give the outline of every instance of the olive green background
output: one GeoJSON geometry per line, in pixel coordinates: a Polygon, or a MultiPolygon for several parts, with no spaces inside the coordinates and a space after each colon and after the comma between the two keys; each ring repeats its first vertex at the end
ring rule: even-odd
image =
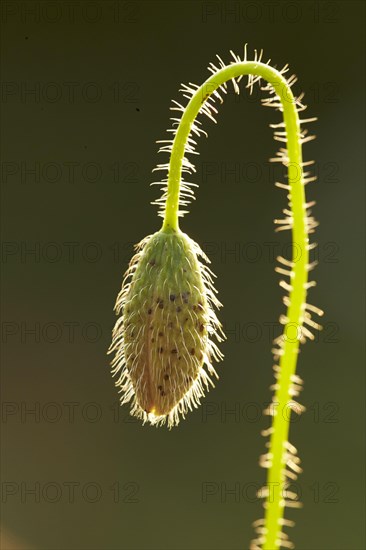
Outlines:
{"type": "Polygon", "coordinates": [[[273,256],[288,250],[290,234],[274,233],[273,221],[286,205],[285,193],[272,185],[284,172],[267,161],[277,150],[269,124],[281,121],[279,113],[261,106],[258,88],[251,99],[244,87],[238,99],[231,91],[218,113],[218,124],[203,121],[210,139],[200,138],[193,181],[200,184],[194,204],[180,226],[209,253],[223,307],[219,315],[229,336],[221,348],[226,358],[218,367],[220,380],[201,405],[173,430],[151,428],[130,419],[127,406],[119,408],[106,354],[115,317],[112,308],[135,243],[160,227],[155,208],[149,204],[160,195],[149,183],[158,179],[150,170],[168,157],[157,153],[156,140],[168,138],[171,98],[181,101],[180,83],[201,83],[209,74],[206,67],[218,54],[229,62],[229,50],[242,54],[244,42],[264,52],[280,68],[287,62],[300,79],[293,90],[305,91],[306,117],[319,116],[311,128],[318,138],[304,146],[304,159],[316,159],[319,179],[307,188],[309,199],[318,201],[313,213],[320,222],[314,239],[319,243],[319,265],[314,272],[318,285],[309,292],[309,301],[325,309],[324,331],[301,349],[298,373],[306,380],[301,402],[309,409],[291,426],[291,441],[298,447],[304,469],[297,486],[305,508],[286,513],[297,522],[290,535],[299,550],[360,550],[365,547],[364,520],[364,167],[364,4],[360,2],[205,2],[153,1],[144,2],[2,2],[2,352],[2,549],[7,550],[235,550],[248,547],[253,534],[251,523],[263,514],[254,493],[264,483],[265,473],[257,464],[265,445],[260,433],[269,423],[260,413],[272,394],[271,328],[283,310],[273,256]]]}

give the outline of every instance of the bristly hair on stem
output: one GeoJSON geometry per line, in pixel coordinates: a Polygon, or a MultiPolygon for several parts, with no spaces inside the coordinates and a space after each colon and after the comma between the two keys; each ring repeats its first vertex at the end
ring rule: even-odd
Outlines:
{"type": "MultiPolygon", "coordinates": [[[[185,214],[194,194],[195,183],[190,181],[196,170],[191,158],[196,153],[197,138],[208,135],[202,128],[202,114],[216,123],[217,105],[222,103],[230,85],[239,94],[241,80],[247,76],[246,87],[251,94],[256,83],[269,95],[261,100],[263,105],[282,112],[282,120],[271,125],[274,130],[274,139],[283,145],[270,161],[282,163],[287,169],[287,182],[274,182],[278,188],[285,190],[288,201],[282,216],[275,220],[276,231],[291,230],[293,247],[291,259],[279,256],[275,271],[281,275],[280,286],[286,293],[283,300],[287,312],[279,316],[284,331],[281,336],[275,339],[273,348],[275,381],[271,388],[274,392],[271,405],[263,412],[271,417],[273,423],[261,433],[270,440],[266,443],[267,450],[260,458],[260,465],[268,470],[266,485],[258,493],[264,500],[264,517],[253,523],[257,535],[251,544],[251,550],[276,550],[280,548],[294,548],[283,528],[293,526],[293,522],[284,518],[284,508],[301,506],[298,497],[289,487],[302,470],[297,450],[288,440],[291,413],[300,414],[305,408],[296,400],[302,388],[303,380],[295,373],[300,344],[309,339],[314,339],[313,330],[322,328],[312,317],[323,315],[323,311],[307,302],[307,291],[316,284],[308,279],[308,274],[317,264],[310,260],[310,252],[316,245],[308,240],[318,224],[311,213],[314,202],[306,202],[305,186],[316,179],[307,168],[314,162],[302,160],[302,145],[316,137],[308,134],[302,125],[315,121],[316,118],[300,118],[299,114],[307,108],[302,102],[303,94],[295,96],[291,89],[297,80],[295,75],[285,77],[289,70],[287,65],[279,70],[262,61],[263,51],[254,51],[254,60],[248,60],[246,44],[243,57],[231,52],[232,60],[227,64],[217,55],[217,60],[208,66],[211,76],[200,86],[192,83],[182,84],[181,90],[188,101],[186,106],[174,100],[171,109],[179,114],[172,119],[171,139],[163,140],[159,151],[170,155],[169,162],[158,164],[155,170],[167,173],[158,181],[151,184],[161,186],[162,196],[154,202],[159,208],[159,214],[163,219],[160,235],[182,237],[178,219],[185,214]]],[[[124,364],[131,342],[127,342],[123,315],[116,324],[111,352],[115,350],[114,373],[120,373],[120,385],[124,395],[123,402],[134,399],[134,407],[143,419],[157,419],[156,411],[166,412],[159,396],[151,385],[157,376],[152,367],[147,374],[134,357],[130,366],[124,364]],[[140,399],[135,395],[141,390],[144,395],[140,399]],[[145,410],[141,405],[144,396],[146,401],[145,410]]],[[[116,305],[119,311],[131,302],[130,287],[123,286],[116,305]]],[[[151,297],[148,293],[157,290],[158,282],[147,281],[138,295],[145,296],[144,308],[151,297]]],[[[194,270],[199,282],[194,286],[203,297],[205,306],[207,295],[198,263],[194,270]]],[[[214,319],[207,308],[205,324],[213,330],[219,326],[214,319]]],[[[183,397],[174,406],[176,412],[184,402],[183,416],[190,402],[184,401],[188,394],[183,392],[183,397]]],[[[193,378],[199,376],[204,360],[193,363],[193,378]]],[[[195,338],[194,342],[205,351],[208,340],[195,338]]],[[[132,286],[141,279],[132,280],[138,267],[131,265],[132,286]]],[[[170,359],[161,363],[163,369],[173,368],[170,359]]],[[[185,330],[181,328],[181,345],[186,347],[185,330]]],[[[160,392],[166,398],[165,386],[159,384],[160,392]]],[[[184,271],[182,257],[176,265],[184,271]]],[[[159,321],[169,319],[170,309],[165,317],[158,317],[159,321]]],[[[192,386],[192,379],[186,386],[187,393],[192,386]]],[[[184,277],[177,284],[186,284],[184,277]]],[[[173,369],[177,378],[180,371],[173,369]]],[[[144,358],[152,357],[148,352],[144,358]]],[[[176,416],[169,421],[175,423],[176,416]]]]}

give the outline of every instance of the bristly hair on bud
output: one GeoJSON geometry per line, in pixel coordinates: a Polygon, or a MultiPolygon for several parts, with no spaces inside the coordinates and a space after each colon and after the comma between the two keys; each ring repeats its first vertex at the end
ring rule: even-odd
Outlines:
{"type": "Polygon", "coordinates": [[[213,273],[198,257],[209,263],[209,259],[193,240],[179,230],[160,231],[143,239],[135,248],[136,252],[131,261],[114,308],[119,316],[113,331],[113,338],[109,353],[116,352],[112,364],[112,374],[117,377],[115,383],[121,393],[121,403],[132,402],[131,414],[153,425],[167,424],[169,428],[178,425],[181,416],[200,404],[200,399],[213,383],[212,377],[218,377],[211,361],[221,359],[222,355],[211,338],[221,341],[225,336],[213,308],[220,307],[213,284],[213,273]]]}

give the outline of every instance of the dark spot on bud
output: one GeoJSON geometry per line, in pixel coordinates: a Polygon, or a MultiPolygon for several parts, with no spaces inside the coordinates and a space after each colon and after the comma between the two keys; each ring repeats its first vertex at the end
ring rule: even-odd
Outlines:
{"type": "Polygon", "coordinates": [[[163,353],[164,349],[163,351],[163,347],[159,347],[158,349],[159,353],[163,353]]]}
{"type": "Polygon", "coordinates": [[[204,325],[202,324],[200,324],[199,329],[200,332],[203,332],[204,330],[204,325]]]}
{"type": "Polygon", "coordinates": [[[177,312],[180,313],[182,309],[179,305],[176,309],[177,312]]]}
{"type": "Polygon", "coordinates": [[[152,313],[152,309],[151,308],[147,310],[149,311],[147,313],[150,315],[152,313]]]}
{"type": "Polygon", "coordinates": [[[155,342],[155,338],[151,338],[151,342],[155,342]]]}
{"type": "Polygon", "coordinates": [[[182,298],[182,299],[184,303],[188,303],[188,298],[189,292],[184,292],[181,294],[182,298]]]}
{"type": "Polygon", "coordinates": [[[160,394],[161,396],[165,396],[167,394],[163,391],[161,391],[160,394]]]}
{"type": "Polygon", "coordinates": [[[195,353],[195,349],[193,348],[191,348],[190,353],[192,355],[196,354],[195,353]]]}
{"type": "Polygon", "coordinates": [[[163,390],[163,386],[162,385],[158,385],[158,389],[159,391],[163,390]]]}
{"type": "Polygon", "coordinates": [[[164,336],[163,335],[163,332],[159,332],[158,335],[160,337],[164,336]]]}
{"type": "Polygon", "coordinates": [[[169,379],[169,375],[167,374],[164,375],[164,380],[168,381],[167,380],[169,379]]]}
{"type": "Polygon", "coordinates": [[[176,297],[176,295],[174,294],[170,294],[170,301],[173,301],[171,302],[175,301],[176,297]]]}
{"type": "Polygon", "coordinates": [[[169,329],[170,328],[173,328],[173,322],[170,321],[168,324],[169,329]]]}
{"type": "Polygon", "coordinates": [[[175,348],[171,350],[172,355],[173,354],[177,354],[177,348],[176,350],[175,348]]]}
{"type": "Polygon", "coordinates": [[[155,259],[153,259],[149,261],[149,265],[153,266],[153,268],[156,264],[156,263],[155,259]]]}

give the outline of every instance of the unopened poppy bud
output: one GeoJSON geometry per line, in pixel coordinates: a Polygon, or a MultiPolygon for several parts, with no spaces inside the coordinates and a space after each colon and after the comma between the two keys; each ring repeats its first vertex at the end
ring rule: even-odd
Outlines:
{"type": "Polygon", "coordinates": [[[133,400],[131,414],[153,424],[168,422],[169,427],[179,423],[179,415],[184,416],[188,410],[198,406],[205,390],[213,384],[211,375],[218,377],[212,365],[212,359],[218,360],[223,357],[210,338],[213,334],[220,341],[223,335],[221,327],[211,306],[221,306],[216,297],[212,282],[212,272],[198,260],[198,255],[209,261],[197,244],[181,231],[161,231],[146,238],[137,245],[137,252],[132,259],[117,300],[115,309],[120,316],[115,326],[110,351],[116,353],[112,362],[113,374],[119,374],[116,384],[122,392],[121,403],[133,400]]]}

